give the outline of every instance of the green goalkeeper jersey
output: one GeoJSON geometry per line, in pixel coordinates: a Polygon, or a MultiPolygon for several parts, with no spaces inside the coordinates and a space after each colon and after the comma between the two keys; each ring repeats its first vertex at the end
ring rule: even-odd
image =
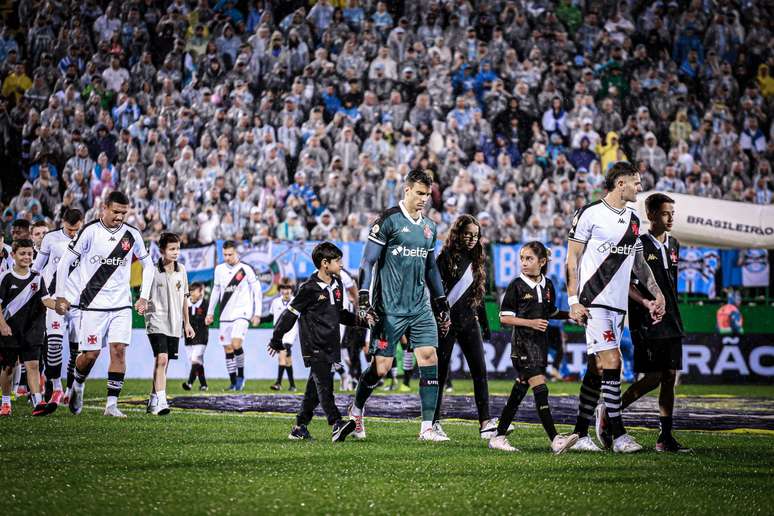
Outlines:
{"type": "Polygon", "coordinates": [[[410,316],[415,315],[429,308],[425,276],[428,256],[434,252],[436,244],[436,226],[434,222],[422,216],[417,220],[412,219],[401,201],[398,206],[386,210],[373,225],[369,233],[369,239],[383,246],[382,252],[373,275],[372,296],[372,304],[378,312],[387,315],[410,316]]]}

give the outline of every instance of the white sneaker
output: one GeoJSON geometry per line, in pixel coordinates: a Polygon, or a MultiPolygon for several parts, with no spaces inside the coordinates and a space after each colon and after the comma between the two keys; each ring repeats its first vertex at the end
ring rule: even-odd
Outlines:
{"type": "Polygon", "coordinates": [[[350,407],[349,416],[354,420],[356,425],[354,430],[351,435],[353,439],[360,440],[364,440],[366,437],[366,432],[364,426],[364,409],[360,416],[353,415],[352,411],[352,407],[350,407]]]}
{"type": "Polygon", "coordinates": [[[603,450],[597,446],[591,438],[587,435],[579,439],[569,450],[575,451],[588,452],[602,452],[603,450]]]}
{"type": "MultiPolygon", "coordinates": [[[[496,436],[497,432],[497,428],[499,423],[499,419],[494,418],[487,421],[483,428],[480,429],[480,437],[483,439],[488,440],[496,436]]],[[[515,429],[514,425],[511,423],[506,431],[506,436],[511,434],[515,429]]]]}
{"type": "Polygon", "coordinates": [[[118,409],[117,405],[109,405],[105,407],[104,415],[107,416],[119,418],[126,418],[127,416],[118,409]]]}
{"type": "Polygon", "coordinates": [[[642,450],[642,446],[637,443],[629,434],[624,434],[616,438],[613,442],[613,451],[617,453],[634,453],[642,450]]]}
{"type": "Polygon", "coordinates": [[[508,440],[506,436],[498,436],[496,435],[489,440],[488,448],[508,452],[518,452],[519,450],[511,445],[508,440]]]}
{"type": "Polygon", "coordinates": [[[146,406],[146,413],[150,414],[154,414],[154,412],[158,404],[158,400],[155,398],[149,398],[148,404],[146,406]]]}
{"type": "Polygon", "coordinates": [[[443,429],[440,423],[441,422],[436,421],[433,425],[432,428],[435,432],[444,437],[448,439],[449,439],[448,436],[443,429]]]}
{"type": "Polygon", "coordinates": [[[577,443],[579,439],[578,435],[573,433],[568,435],[562,435],[560,434],[556,435],[551,444],[551,448],[554,454],[560,454],[573,446],[577,443]]]}
{"type": "Polygon", "coordinates": [[[170,408],[167,402],[158,401],[153,407],[150,413],[154,415],[161,416],[168,415],[170,412],[170,408]]]}
{"type": "Polygon", "coordinates": [[[451,440],[449,438],[439,433],[431,427],[420,433],[418,439],[421,441],[444,442],[451,440]]]}

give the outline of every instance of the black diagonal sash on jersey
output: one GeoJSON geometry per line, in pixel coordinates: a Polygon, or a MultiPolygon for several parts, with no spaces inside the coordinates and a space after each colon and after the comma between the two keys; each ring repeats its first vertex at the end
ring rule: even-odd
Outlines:
{"type": "MultiPolygon", "coordinates": [[[[610,282],[628,256],[625,254],[616,254],[610,253],[584,285],[579,297],[580,302],[585,306],[593,305],[593,300],[599,295],[610,282]]],[[[630,245],[634,246],[637,242],[638,235],[635,233],[633,228],[639,224],[631,224],[635,221],[631,219],[627,230],[616,246],[630,245]]]]}
{"type": "MultiPolygon", "coordinates": [[[[57,270],[55,270],[53,274],[47,289],[49,296],[54,296],[56,290],[56,286],[57,270]]],[[[77,259],[71,264],[69,269],[68,278],[72,273],[78,266],[79,258],[75,258],[77,259]]]]}
{"type": "MultiPolygon", "coordinates": [[[[104,264],[99,267],[83,289],[80,299],[80,306],[83,310],[88,307],[113,273],[117,270],[120,265],[116,264],[112,265],[104,264]]],[[[122,260],[131,252],[135,242],[135,239],[130,231],[126,231],[124,235],[119,240],[119,242],[107,258],[108,260],[113,261],[122,260]],[[124,240],[129,242],[127,250],[123,249],[124,240]]]]}
{"type": "Polygon", "coordinates": [[[6,319],[10,319],[27,301],[29,297],[30,284],[38,277],[34,274],[30,274],[26,280],[22,280],[14,276],[13,279],[24,283],[11,283],[19,288],[8,289],[7,299],[3,299],[3,304],[6,314],[6,319]],[[26,293],[22,298],[18,298],[22,293],[26,293]],[[15,303],[15,300],[20,301],[15,303]]]}
{"type": "Polygon", "coordinates": [[[224,292],[223,296],[220,303],[220,314],[224,313],[226,306],[233,294],[233,293],[241,282],[247,275],[241,266],[240,268],[234,275],[229,283],[225,288],[234,287],[231,290],[224,292]],[[238,275],[240,277],[237,279],[238,275]]]}

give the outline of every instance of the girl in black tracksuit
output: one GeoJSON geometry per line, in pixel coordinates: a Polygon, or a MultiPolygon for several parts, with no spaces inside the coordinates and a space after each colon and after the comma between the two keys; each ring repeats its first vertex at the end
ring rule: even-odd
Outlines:
{"type": "MultiPolygon", "coordinates": [[[[496,429],[496,423],[490,419],[487,374],[483,344],[484,339],[489,340],[490,334],[485,312],[483,299],[486,279],[485,266],[486,257],[480,239],[480,226],[475,217],[465,214],[457,219],[450,230],[446,243],[437,260],[447,298],[451,307],[451,317],[452,325],[446,336],[439,339],[438,353],[439,357],[439,385],[444,386],[448,377],[450,362],[454,343],[458,342],[468,364],[474,385],[474,392],[482,437],[488,438],[496,429]]],[[[434,420],[437,430],[441,412],[444,389],[440,388],[438,394],[438,398],[434,420]]]]}

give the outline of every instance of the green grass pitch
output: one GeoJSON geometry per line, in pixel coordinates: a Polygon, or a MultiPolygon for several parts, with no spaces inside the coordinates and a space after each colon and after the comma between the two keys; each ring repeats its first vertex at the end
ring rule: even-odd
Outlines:
{"type": "MultiPolygon", "coordinates": [[[[473,422],[453,421],[444,424],[452,443],[417,442],[418,421],[367,419],[368,440],[331,444],[329,427],[318,417],[310,427],[315,443],[287,441],[292,415],[219,413],[175,410],[166,418],[148,416],[140,406],[122,405],[129,418],[121,421],[103,417],[105,380],[87,382],[87,406],[80,417],[72,417],[65,407],[48,418],[32,418],[28,407],[15,401],[13,417],[0,420],[0,491],[3,515],[64,514],[185,514],[687,514],[771,514],[774,503],[774,435],[764,432],[679,432],[680,441],[696,450],[693,454],[665,455],[652,451],[657,435],[654,430],[632,429],[632,433],[649,451],[631,456],[572,454],[553,456],[540,426],[519,424],[510,440],[522,453],[504,454],[488,450],[473,422]]],[[[695,395],[712,394],[755,396],[774,396],[774,387],[724,387],[680,386],[679,392],[695,395]]],[[[132,381],[126,383],[123,397],[140,397],[146,392],[150,382],[132,381]]],[[[551,384],[552,394],[577,394],[578,384],[551,384]]],[[[492,394],[507,394],[511,382],[492,381],[492,394]]],[[[268,382],[248,382],[248,391],[268,393],[268,382]]],[[[456,381],[456,393],[471,391],[470,382],[456,381]]],[[[170,381],[170,395],[182,394],[178,381],[170,381]]],[[[215,380],[213,393],[220,392],[225,382],[215,380]]]]}

